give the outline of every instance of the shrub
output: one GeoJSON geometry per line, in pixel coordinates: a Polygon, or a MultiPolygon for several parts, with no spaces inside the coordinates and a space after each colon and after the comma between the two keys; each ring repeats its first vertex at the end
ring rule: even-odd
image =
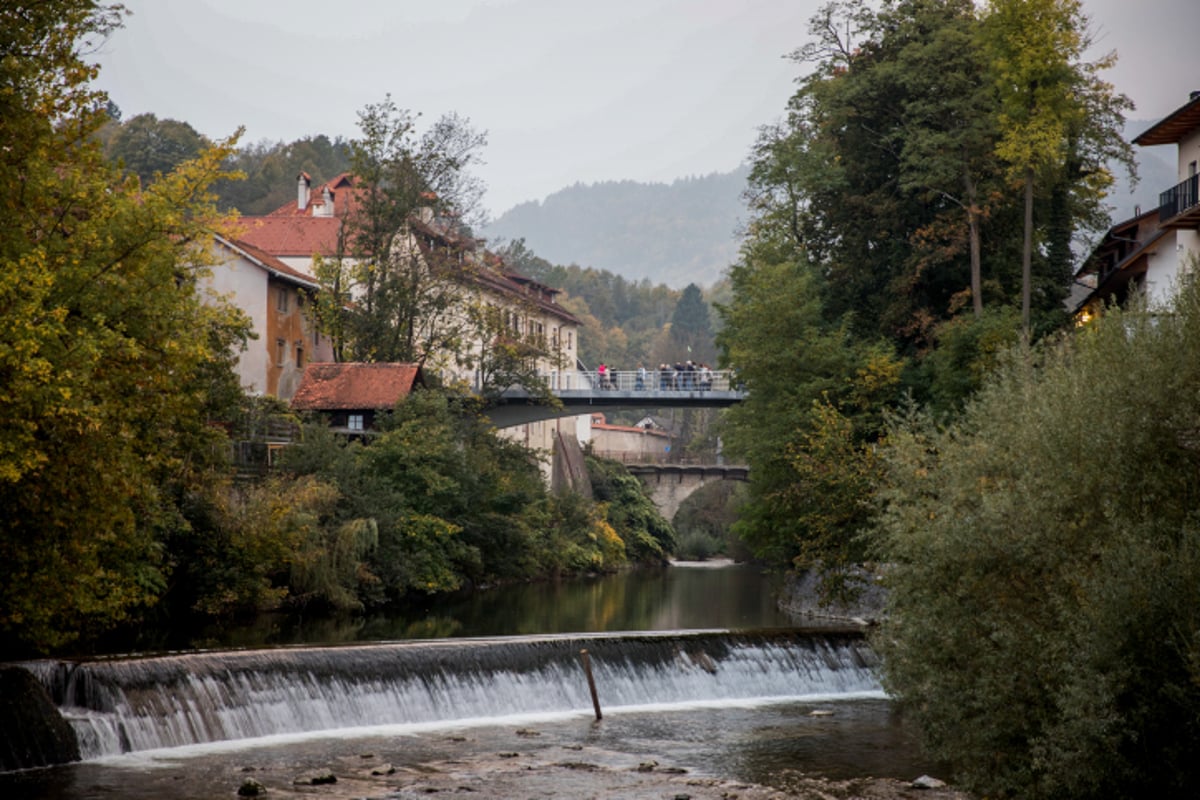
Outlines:
{"type": "Polygon", "coordinates": [[[1200,293],[1190,286],[1167,314],[1111,312],[1096,323],[1039,349],[1018,348],[1007,355],[954,426],[939,430],[930,419],[912,411],[894,424],[884,454],[887,478],[877,536],[880,555],[891,562],[889,616],[875,639],[884,659],[884,683],[902,707],[918,721],[931,754],[952,763],[957,781],[989,797],[1090,798],[1133,795],[1176,797],[1190,795],[1200,778],[1200,633],[1200,404],[1200,293]]]}

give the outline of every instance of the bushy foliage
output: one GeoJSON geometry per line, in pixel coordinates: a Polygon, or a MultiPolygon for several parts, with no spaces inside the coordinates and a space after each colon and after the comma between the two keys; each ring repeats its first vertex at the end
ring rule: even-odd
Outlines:
{"type": "Polygon", "coordinates": [[[625,469],[619,462],[588,456],[586,460],[594,498],[603,507],[606,520],[624,542],[626,553],[631,561],[639,563],[664,563],[676,547],[674,529],[658,510],[641,481],[625,469]]]}
{"type": "Polygon", "coordinates": [[[336,488],[339,495],[327,517],[325,539],[336,543],[349,532],[371,531],[370,547],[355,570],[344,570],[337,584],[368,605],[398,600],[409,594],[444,592],[468,585],[619,568],[626,563],[626,543],[598,505],[572,495],[551,495],[544,486],[533,453],[518,444],[499,437],[479,414],[478,401],[442,390],[424,389],[404,400],[380,423],[380,433],[365,444],[336,437],[320,425],[306,427],[304,441],[286,449],[282,464],[292,476],[312,476],[336,488]]]}
{"type": "Polygon", "coordinates": [[[936,415],[955,416],[966,402],[979,388],[996,363],[998,357],[1016,343],[1020,328],[1019,315],[1014,307],[987,308],[980,317],[960,316],[941,324],[934,333],[934,346],[919,363],[917,385],[921,387],[922,399],[936,415]]]}
{"type": "Polygon", "coordinates": [[[1085,328],[1041,348],[1019,348],[1005,358],[957,423],[941,430],[925,415],[914,412],[897,421],[884,451],[888,477],[878,553],[894,564],[887,576],[891,595],[889,617],[875,641],[884,658],[885,686],[920,724],[931,753],[954,764],[956,779],[983,794],[1026,798],[1189,797],[1200,779],[1195,753],[1200,744],[1200,491],[1200,416],[1193,401],[1200,392],[1200,291],[1189,285],[1168,313],[1112,312],[1085,328]]]}
{"type": "Polygon", "coordinates": [[[870,446],[882,427],[881,412],[894,399],[900,385],[901,365],[886,346],[865,344],[853,339],[847,325],[831,325],[823,319],[817,273],[806,264],[771,260],[778,255],[764,242],[747,249],[747,263],[731,270],[735,300],[722,310],[727,325],[719,337],[727,362],[735,365],[750,394],[744,402],[727,412],[726,454],[745,459],[753,473],[746,505],[733,529],[759,556],[783,566],[807,567],[820,560],[830,563],[861,558],[854,537],[870,516],[872,461],[870,446]]]}

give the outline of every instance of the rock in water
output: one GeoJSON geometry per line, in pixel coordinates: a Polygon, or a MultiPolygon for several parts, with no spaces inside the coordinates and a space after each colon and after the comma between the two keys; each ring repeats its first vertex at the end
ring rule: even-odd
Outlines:
{"type": "Polygon", "coordinates": [[[0,667],[0,772],[79,761],[81,757],[77,737],[41,684],[29,671],[19,667],[0,667]]]}

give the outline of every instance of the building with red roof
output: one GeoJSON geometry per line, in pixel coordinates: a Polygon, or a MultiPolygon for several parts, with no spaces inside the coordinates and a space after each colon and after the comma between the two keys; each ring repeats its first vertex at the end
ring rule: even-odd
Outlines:
{"type": "Polygon", "coordinates": [[[333,429],[350,434],[362,434],[373,429],[378,415],[393,408],[417,387],[425,385],[421,368],[417,364],[397,363],[328,362],[307,364],[299,386],[291,400],[292,408],[301,411],[319,412],[326,416],[333,429]]]}
{"type": "MultiPolygon", "coordinates": [[[[507,333],[499,337],[524,344],[537,369],[553,382],[560,371],[573,371],[577,364],[579,320],[557,302],[560,291],[514,271],[496,255],[485,250],[480,241],[463,234],[453,220],[435,219],[431,210],[411,216],[397,246],[424,263],[457,269],[462,288],[461,309],[451,309],[439,324],[460,326],[468,307],[495,309],[507,333]]],[[[352,219],[363,200],[362,191],[356,187],[354,175],[344,173],[316,187],[305,172],[297,176],[297,199],[263,216],[242,217],[237,235],[239,243],[270,256],[301,274],[313,275],[317,257],[353,264],[352,219]]],[[[436,371],[447,384],[459,382],[479,391],[481,380],[477,367],[481,354],[498,343],[493,341],[467,341],[459,353],[433,352],[422,354],[424,369],[436,371]]],[[[535,449],[552,449],[554,439],[567,425],[578,439],[587,439],[589,417],[585,415],[574,420],[561,419],[506,429],[506,434],[535,449]]]]}

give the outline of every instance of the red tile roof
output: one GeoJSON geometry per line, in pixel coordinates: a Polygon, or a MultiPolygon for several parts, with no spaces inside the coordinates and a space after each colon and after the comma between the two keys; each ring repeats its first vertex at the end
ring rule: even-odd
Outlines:
{"type": "MultiPolygon", "coordinates": [[[[310,189],[308,202],[302,211],[294,200],[264,216],[243,217],[238,239],[266,252],[282,257],[310,258],[315,255],[333,257],[339,253],[339,237],[345,234],[341,223],[357,207],[358,191],[354,187],[355,177],[350,173],[342,173],[324,184],[310,189]],[[334,216],[318,216],[316,209],[321,206],[326,188],[332,196],[334,216]]],[[[477,284],[497,292],[531,301],[543,311],[571,324],[582,324],[575,316],[557,303],[555,297],[561,291],[512,271],[497,255],[483,251],[479,268],[469,271],[467,276],[477,284]]],[[[408,221],[412,231],[427,238],[428,242],[464,251],[477,252],[480,241],[469,239],[441,225],[423,221],[415,215],[408,221]]],[[[348,247],[341,242],[344,254],[348,254],[348,247]]]]}
{"type": "Polygon", "coordinates": [[[337,254],[342,221],[335,217],[272,216],[242,217],[238,236],[239,240],[280,257],[293,257],[310,258],[318,254],[329,258],[337,254]]]}
{"type": "Polygon", "coordinates": [[[594,430],[599,430],[634,433],[652,436],[657,436],[665,438],[669,438],[669,432],[655,428],[648,427],[615,425],[608,423],[604,414],[600,413],[593,413],[591,425],[594,430]]]}
{"type": "MultiPolygon", "coordinates": [[[[270,217],[305,217],[312,218],[317,216],[316,208],[322,206],[324,194],[327,188],[333,200],[335,213],[333,216],[342,217],[355,207],[357,198],[354,188],[354,177],[351,173],[345,172],[319,186],[310,188],[305,209],[300,209],[294,200],[269,213],[270,217]]],[[[308,178],[307,173],[300,173],[304,178],[308,178]]]]}
{"type": "Polygon", "coordinates": [[[424,383],[419,365],[406,363],[311,362],[306,366],[299,386],[291,402],[293,408],[300,410],[315,410],[324,411],[366,409],[390,409],[410,393],[414,386],[424,383]]]}

